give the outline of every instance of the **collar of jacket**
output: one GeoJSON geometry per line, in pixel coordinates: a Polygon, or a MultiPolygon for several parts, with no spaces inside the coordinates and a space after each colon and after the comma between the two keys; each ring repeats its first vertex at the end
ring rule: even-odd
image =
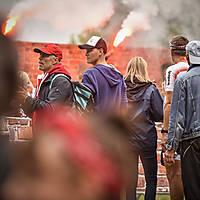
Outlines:
{"type": "Polygon", "coordinates": [[[65,74],[66,75],[71,79],[71,76],[67,70],[65,69],[63,64],[61,63],[59,63],[54,66],[53,67],[51,70],[44,74],[48,74],[45,78],[45,80],[44,81],[48,79],[52,74],[59,74],[57,73],[61,74],[65,74]]]}
{"type": "Polygon", "coordinates": [[[191,69],[196,67],[200,67],[200,65],[198,64],[191,64],[189,68],[188,67],[188,71],[191,69]]]}
{"type": "Polygon", "coordinates": [[[131,96],[136,94],[143,90],[144,90],[150,86],[151,84],[152,86],[152,82],[143,82],[139,81],[135,76],[133,81],[133,84],[131,81],[129,76],[125,81],[127,86],[127,95],[130,95],[131,96]]]}

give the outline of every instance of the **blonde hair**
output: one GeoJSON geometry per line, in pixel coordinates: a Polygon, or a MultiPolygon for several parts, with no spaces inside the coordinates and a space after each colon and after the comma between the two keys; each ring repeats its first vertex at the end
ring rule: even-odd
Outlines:
{"type": "Polygon", "coordinates": [[[125,78],[125,81],[129,76],[132,83],[134,83],[134,78],[136,77],[139,81],[144,82],[149,82],[150,80],[147,70],[147,62],[141,57],[135,57],[133,58],[132,58],[129,62],[127,66],[125,78]]]}

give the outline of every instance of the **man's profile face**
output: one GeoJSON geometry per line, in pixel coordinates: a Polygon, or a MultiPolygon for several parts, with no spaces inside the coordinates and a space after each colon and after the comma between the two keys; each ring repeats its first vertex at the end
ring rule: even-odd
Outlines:
{"type": "Polygon", "coordinates": [[[90,64],[96,65],[96,64],[100,57],[101,56],[100,49],[94,48],[90,49],[88,49],[86,50],[86,54],[85,55],[87,59],[87,63],[90,64]]]}
{"type": "Polygon", "coordinates": [[[44,71],[42,72],[46,72],[48,71],[58,62],[58,58],[54,55],[52,55],[46,54],[42,52],[40,53],[39,62],[39,70],[44,71]]]}

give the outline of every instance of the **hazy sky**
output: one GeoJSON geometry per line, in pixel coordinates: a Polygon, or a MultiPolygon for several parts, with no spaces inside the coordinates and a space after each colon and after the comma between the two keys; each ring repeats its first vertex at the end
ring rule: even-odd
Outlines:
{"type": "Polygon", "coordinates": [[[1,13],[6,14],[8,12],[9,12],[10,9],[17,3],[21,1],[22,0],[0,0],[0,9],[1,13]]]}
{"type": "Polygon", "coordinates": [[[75,1],[69,0],[22,0],[20,1],[12,1],[5,3],[3,7],[7,8],[3,10],[5,11],[8,7],[12,8],[8,14],[11,16],[18,16],[19,20],[18,24],[19,29],[16,36],[16,39],[26,41],[45,42],[66,43],[69,42],[71,34],[78,34],[87,29],[96,28],[100,26],[112,16],[113,12],[113,7],[112,0],[73,0],[75,1]]]}
{"type": "MultiPolygon", "coordinates": [[[[114,0],[0,0],[0,9],[4,14],[13,16],[17,15],[20,19],[18,23],[19,28],[16,37],[17,40],[36,42],[68,43],[72,34],[76,35],[87,29],[92,29],[94,30],[99,27],[103,27],[108,20],[114,15],[119,17],[122,13],[119,11],[115,12],[115,9],[113,5],[114,0]]],[[[123,0],[130,10],[123,22],[117,19],[115,21],[119,22],[118,27],[125,28],[129,28],[131,31],[131,37],[125,40],[125,45],[134,46],[161,46],[164,41],[168,41],[169,33],[170,29],[179,31],[178,33],[186,36],[190,39],[200,39],[200,22],[199,18],[200,0],[166,0],[123,0]]],[[[112,31],[116,29],[116,24],[111,25],[107,31],[111,36],[117,33],[112,31]]]]}

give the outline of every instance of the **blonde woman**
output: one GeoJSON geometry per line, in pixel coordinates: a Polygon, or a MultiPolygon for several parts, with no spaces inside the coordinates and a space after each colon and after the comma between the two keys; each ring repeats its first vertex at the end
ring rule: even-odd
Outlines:
{"type": "MultiPolygon", "coordinates": [[[[158,90],[154,84],[150,80],[147,70],[147,64],[145,60],[141,57],[135,57],[131,59],[127,66],[127,71],[125,77],[125,81],[127,86],[128,108],[128,117],[131,125],[130,130],[130,141],[132,146],[133,152],[133,158],[136,162],[135,161],[134,173],[137,178],[138,175],[138,160],[140,156],[144,170],[146,183],[145,200],[155,200],[157,183],[157,155],[156,151],[157,145],[157,134],[155,126],[155,121],[161,121],[163,118],[163,101],[158,90]]],[[[136,199],[136,194],[137,180],[133,184],[127,191],[126,196],[126,200],[131,200],[136,199]]]]}

